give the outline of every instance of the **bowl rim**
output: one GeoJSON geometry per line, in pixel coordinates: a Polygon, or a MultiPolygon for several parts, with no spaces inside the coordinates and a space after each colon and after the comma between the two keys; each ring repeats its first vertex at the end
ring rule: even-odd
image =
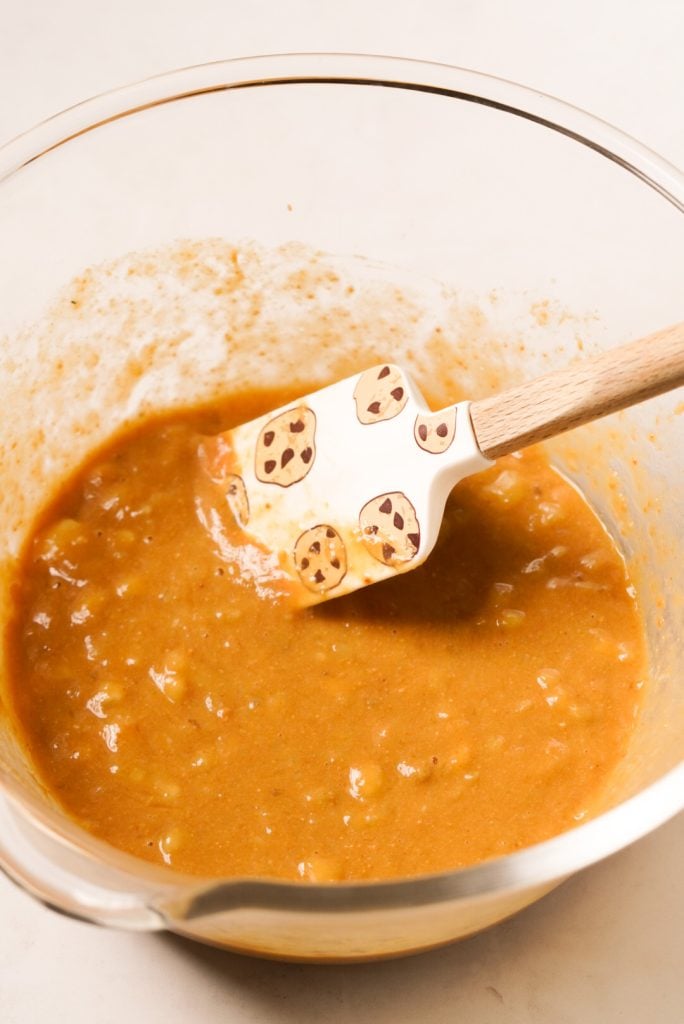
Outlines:
{"type": "MultiPolygon", "coordinates": [[[[631,173],[684,214],[684,175],[678,168],[623,131],[577,107],[542,92],[485,73],[435,62],[372,54],[302,52],[239,57],[181,68],[94,96],[52,116],[0,146],[0,185],[45,155],[79,137],[122,118],[183,99],[230,90],[304,84],[392,88],[442,96],[482,105],[537,123],[591,149],[631,173]]],[[[242,905],[303,912],[354,911],[415,906],[490,895],[551,884],[620,850],[658,827],[684,808],[684,760],[641,791],[596,817],[548,840],[507,855],[456,870],[389,881],[311,884],[256,878],[209,879],[185,875],[143,862],[79,830],[83,854],[153,884],[156,892],[180,887],[189,896],[181,916],[184,921],[242,905]]],[[[42,829],[73,845],[74,830],[26,798],[14,780],[0,768],[0,790],[42,829]]],[[[5,858],[0,840],[0,867],[5,858]]]]}
{"type": "Polygon", "coordinates": [[[592,149],[640,178],[684,212],[684,172],[624,131],[581,108],[543,92],[497,76],[440,62],[377,54],[334,52],[290,52],[224,59],[168,71],[90,97],[51,116],[0,145],[0,181],[67,142],[108,123],[157,106],[206,93],[289,84],[336,84],[395,88],[445,96],[491,107],[529,120],[560,133],[592,149]]]}

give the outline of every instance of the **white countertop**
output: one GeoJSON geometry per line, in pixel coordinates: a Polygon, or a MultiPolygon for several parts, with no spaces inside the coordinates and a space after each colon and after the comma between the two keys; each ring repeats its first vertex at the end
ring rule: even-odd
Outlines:
{"type": "MultiPolygon", "coordinates": [[[[469,941],[410,960],[357,967],[309,967],[260,962],[207,949],[173,937],[103,931],[52,914],[0,878],[0,1020],[3,1024],[159,1022],[358,1022],[465,1022],[469,1024],[681,1024],[684,1019],[684,816],[639,843],[573,879],[521,915],[469,941]]],[[[626,130],[684,168],[684,5],[678,0],[577,0],[572,5],[545,0],[329,0],[192,0],[122,0],[105,6],[89,0],[2,0],[0,43],[0,142],[86,96],[169,68],[232,56],[298,50],[367,51],[440,60],[507,77],[574,102],[626,130]]]]}

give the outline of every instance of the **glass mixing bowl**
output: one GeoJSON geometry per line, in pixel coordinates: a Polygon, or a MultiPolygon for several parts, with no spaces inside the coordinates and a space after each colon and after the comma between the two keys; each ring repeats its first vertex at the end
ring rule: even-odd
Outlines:
{"type": "MultiPolygon", "coordinates": [[[[84,102],[0,148],[0,378],[2,382],[0,535],[3,543],[0,614],[7,618],[12,561],[35,513],[62,474],[135,410],[136,394],[162,406],[208,397],[203,375],[164,365],[165,388],[138,388],[125,409],[107,401],[106,379],[131,356],[125,343],[95,352],[79,395],[64,367],[70,342],[63,334],[41,359],[21,326],[39,314],[57,288],[90,265],[176,238],[221,236],[274,246],[294,240],[331,253],[354,254],[391,265],[404,275],[445,280],[476,304],[486,296],[496,330],[518,333],[515,372],[524,376],[563,363],[579,342],[593,350],[626,341],[682,318],[681,250],[684,239],[684,178],[675,168],[605,123],[549,97],[484,75],[445,66],[379,57],[340,55],[284,55],[229,61],[179,71],[84,102]]],[[[603,814],[550,841],[465,870],[385,884],[294,885],[257,879],[208,880],[185,877],[135,860],[82,833],[43,794],[13,737],[7,701],[0,719],[0,864],[8,875],[44,902],[83,919],[131,928],[172,930],[223,946],[263,955],[318,960],[364,959],[421,950],[475,932],[530,903],[572,873],[642,837],[684,806],[684,650],[682,646],[684,567],[676,539],[684,508],[682,421],[675,396],[666,396],[552,447],[554,460],[580,483],[611,526],[618,530],[638,586],[648,631],[653,676],[629,754],[616,776],[603,814]]],[[[156,380],[153,349],[141,371],[143,382],[156,380]]],[[[238,371],[227,361],[224,380],[231,382],[238,371]]]]}

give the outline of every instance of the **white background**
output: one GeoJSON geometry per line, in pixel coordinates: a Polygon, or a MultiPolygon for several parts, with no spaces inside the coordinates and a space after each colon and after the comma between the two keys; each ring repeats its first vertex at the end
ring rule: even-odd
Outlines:
{"type": "MultiPolygon", "coordinates": [[[[0,1023],[35,1024],[56,1020],[76,1024],[210,1022],[413,1022],[481,1024],[681,1024],[684,1019],[684,816],[642,842],[574,879],[522,915],[470,941],[408,961],[348,968],[323,968],[262,963],[210,950],[170,937],[107,932],[61,918],[36,905],[0,878],[0,1023]]],[[[94,93],[177,66],[234,56],[293,50],[340,50],[388,53],[459,64],[516,80],[582,106],[629,132],[684,168],[684,1],[675,0],[421,0],[121,0],[106,5],[93,0],[0,0],[0,143],[56,111],[94,93]]]]}

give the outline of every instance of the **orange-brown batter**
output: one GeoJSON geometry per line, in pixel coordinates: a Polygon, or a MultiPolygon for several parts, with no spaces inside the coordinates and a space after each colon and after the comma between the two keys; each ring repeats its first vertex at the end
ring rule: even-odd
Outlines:
{"type": "Polygon", "coordinates": [[[64,807],[91,832],[140,857],[202,875],[243,875],[326,880],[398,877],[453,868],[517,849],[565,830],[593,812],[604,783],[625,750],[639,705],[645,658],[641,623],[622,560],[600,522],[575,490],[552,470],[540,451],[503,459],[491,470],[459,485],[450,499],[439,543],[424,567],[304,612],[282,598],[267,597],[216,551],[196,515],[198,431],[228,427],[286,402],[290,395],[269,393],[234,398],[227,413],[199,413],[153,422],[115,440],[70,481],[42,518],[26,547],[16,585],[16,613],[8,633],[15,710],[39,774],[64,807]]]}

